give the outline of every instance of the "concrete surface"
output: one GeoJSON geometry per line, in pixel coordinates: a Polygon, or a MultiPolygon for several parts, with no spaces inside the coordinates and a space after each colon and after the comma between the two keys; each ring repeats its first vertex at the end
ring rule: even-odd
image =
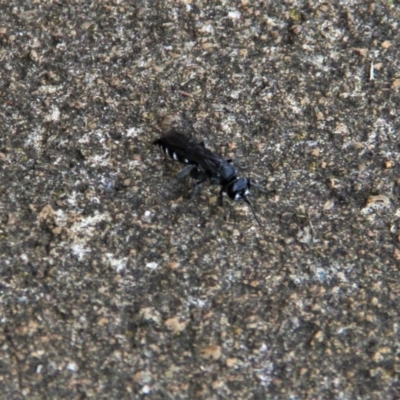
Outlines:
{"type": "Polygon", "coordinates": [[[16,1],[0,1],[0,219],[1,399],[400,399],[399,278],[400,246],[399,112],[400,108],[399,4],[392,1],[190,1],[16,1]],[[188,179],[176,185],[169,184],[181,166],[165,159],[150,142],[174,126],[202,141],[216,152],[246,167],[239,171],[273,192],[269,197],[254,191],[252,199],[263,226],[259,228],[247,206],[226,201],[223,210],[217,206],[218,187],[205,186],[193,201],[186,200],[193,183],[188,179]]]}

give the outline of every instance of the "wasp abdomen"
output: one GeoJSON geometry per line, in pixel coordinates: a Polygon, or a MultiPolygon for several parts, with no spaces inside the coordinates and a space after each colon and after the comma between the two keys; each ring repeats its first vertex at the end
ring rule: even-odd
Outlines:
{"type": "Polygon", "coordinates": [[[165,143],[164,144],[163,139],[159,139],[153,142],[153,144],[155,144],[168,156],[172,159],[186,165],[196,165],[198,164],[190,160],[178,151],[175,149],[169,146],[165,143]]]}

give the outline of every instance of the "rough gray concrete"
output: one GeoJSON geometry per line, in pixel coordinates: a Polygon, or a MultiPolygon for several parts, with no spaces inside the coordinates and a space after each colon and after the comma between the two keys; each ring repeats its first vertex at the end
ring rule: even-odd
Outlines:
{"type": "Polygon", "coordinates": [[[399,113],[400,109],[399,4],[392,1],[198,1],[194,0],[150,1],[1,1],[0,6],[0,218],[1,398],[12,399],[383,399],[400,398],[399,280],[400,244],[399,113]],[[168,184],[181,167],[165,159],[150,143],[173,125],[204,142],[209,148],[248,167],[239,171],[275,193],[268,196],[255,192],[252,200],[264,226],[259,228],[247,206],[226,201],[223,210],[217,206],[218,187],[205,186],[192,202],[187,200],[193,181],[168,184]]]}

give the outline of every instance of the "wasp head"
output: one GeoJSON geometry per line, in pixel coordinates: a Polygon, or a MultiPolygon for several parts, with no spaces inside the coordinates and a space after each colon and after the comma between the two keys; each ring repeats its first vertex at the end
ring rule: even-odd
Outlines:
{"type": "Polygon", "coordinates": [[[246,196],[250,195],[250,180],[246,178],[238,178],[229,184],[226,191],[230,199],[236,201],[243,200],[241,199],[246,200],[246,196]]]}

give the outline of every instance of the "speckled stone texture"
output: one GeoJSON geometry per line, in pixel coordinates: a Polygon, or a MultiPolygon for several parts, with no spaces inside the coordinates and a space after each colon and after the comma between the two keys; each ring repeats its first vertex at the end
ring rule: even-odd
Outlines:
{"type": "Polygon", "coordinates": [[[400,175],[399,171],[400,97],[400,7],[396,1],[250,1],[216,0],[126,1],[0,0],[0,345],[0,398],[8,399],[390,399],[400,398],[400,308],[400,175]],[[207,185],[189,202],[193,180],[173,181],[181,165],[166,159],[151,142],[173,127],[205,143],[211,150],[236,161],[239,176],[249,177],[271,192],[268,196],[253,190],[252,201],[263,226],[259,228],[248,206],[225,200],[224,208],[217,206],[218,187],[207,185]]]}

